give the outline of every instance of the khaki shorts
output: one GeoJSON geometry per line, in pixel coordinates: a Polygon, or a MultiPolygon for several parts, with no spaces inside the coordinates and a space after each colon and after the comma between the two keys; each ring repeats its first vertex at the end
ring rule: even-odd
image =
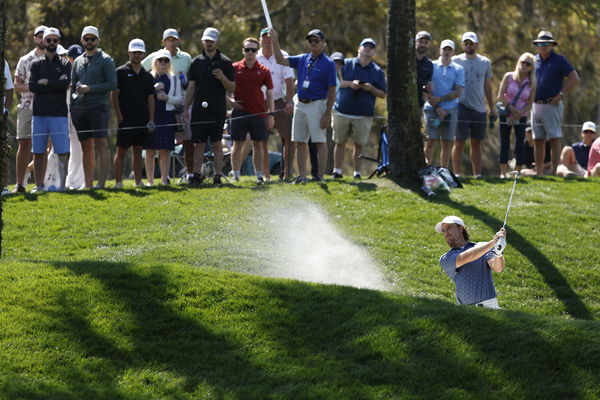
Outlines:
{"type": "Polygon", "coordinates": [[[26,109],[19,109],[17,115],[17,139],[32,139],[32,110],[26,109]]]}
{"type": "Polygon", "coordinates": [[[332,137],[333,143],[340,144],[345,143],[348,138],[352,139],[355,145],[362,146],[367,144],[373,121],[373,117],[363,116],[359,118],[351,118],[335,113],[332,116],[333,139],[332,137]]]}
{"type": "Polygon", "coordinates": [[[295,142],[308,143],[309,139],[314,143],[326,143],[326,129],[322,129],[320,125],[321,119],[326,110],[326,99],[316,100],[307,103],[303,103],[296,100],[294,110],[292,132],[292,141],[295,142]]]}

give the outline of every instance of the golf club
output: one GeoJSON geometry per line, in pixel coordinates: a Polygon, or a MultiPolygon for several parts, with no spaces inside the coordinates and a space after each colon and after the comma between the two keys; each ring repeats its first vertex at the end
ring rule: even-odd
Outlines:
{"type": "MultiPolygon", "coordinates": [[[[515,177],[508,205],[505,216],[504,221],[502,228],[505,228],[513,197],[516,186],[517,180],[519,176],[519,171],[515,171],[510,173],[515,175],[515,177]]],[[[494,247],[496,254],[502,254],[506,246],[506,241],[504,237],[499,238],[494,247]]]]}

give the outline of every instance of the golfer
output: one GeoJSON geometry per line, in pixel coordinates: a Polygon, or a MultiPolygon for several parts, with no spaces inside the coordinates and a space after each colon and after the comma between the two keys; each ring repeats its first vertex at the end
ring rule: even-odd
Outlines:
{"type": "Polygon", "coordinates": [[[500,272],[504,269],[504,259],[502,253],[496,254],[494,247],[499,238],[506,236],[505,228],[500,229],[489,242],[482,242],[476,243],[469,241],[469,234],[463,220],[456,216],[447,216],[435,226],[436,232],[443,233],[446,241],[451,249],[440,257],[440,265],[447,275],[455,282],[457,303],[464,305],[473,305],[495,309],[499,309],[496,293],[492,277],[491,271],[500,272]]]}

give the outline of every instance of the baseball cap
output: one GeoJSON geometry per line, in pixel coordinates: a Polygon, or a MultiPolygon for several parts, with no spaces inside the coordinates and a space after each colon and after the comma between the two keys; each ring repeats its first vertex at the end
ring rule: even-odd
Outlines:
{"type": "Polygon", "coordinates": [[[43,38],[45,39],[48,36],[53,35],[58,37],[59,38],[61,37],[60,33],[58,29],[53,27],[49,27],[44,30],[43,38]]]}
{"type": "Polygon", "coordinates": [[[262,28],[260,32],[260,35],[261,37],[269,33],[270,29],[271,28],[265,27],[267,28],[262,28]]]}
{"type": "Polygon", "coordinates": [[[41,26],[36,27],[34,31],[34,36],[41,32],[43,32],[48,28],[44,25],[39,25],[41,26]]]}
{"type": "Polygon", "coordinates": [[[69,46],[67,53],[68,57],[76,58],[82,54],[84,52],[82,47],[76,44],[69,46]]]}
{"type": "Polygon", "coordinates": [[[461,41],[464,42],[467,40],[469,40],[473,42],[474,43],[478,43],[478,36],[473,32],[467,32],[463,34],[462,39],[461,41]]]}
{"type": "Polygon", "coordinates": [[[341,52],[335,52],[331,54],[330,58],[334,61],[344,61],[345,58],[341,52]]]}
{"type": "Polygon", "coordinates": [[[442,224],[456,224],[464,227],[465,226],[464,221],[460,218],[456,216],[446,216],[442,221],[437,223],[435,227],[436,232],[441,233],[442,233],[442,224]]]}
{"type": "Polygon", "coordinates": [[[311,29],[313,30],[309,31],[305,38],[306,39],[308,39],[310,37],[317,37],[321,39],[321,40],[325,40],[325,36],[323,32],[321,30],[317,29],[311,29]]]}
{"type": "Polygon", "coordinates": [[[453,49],[455,49],[455,44],[452,40],[446,39],[447,40],[443,40],[440,45],[440,49],[442,49],[446,47],[450,47],[453,49]]]}
{"type": "Polygon", "coordinates": [[[215,28],[209,27],[204,30],[203,35],[201,39],[202,40],[218,41],[220,35],[219,31],[215,28]]]}
{"type": "Polygon", "coordinates": [[[583,132],[587,130],[592,130],[590,131],[596,132],[596,125],[595,123],[591,121],[588,121],[584,123],[581,130],[583,132]]]}
{"type": "Polygon", "coordinates": [[[128,51],[131,52],[146,52],[145,48],[145,44],[143,40],[138,38],[137,38],[130,40],[128,47],[128,51]]]}
{"type": "Polygon", "coordinates": [[[417,41],[420,39],[425,38],[431,41],[432,39],[432,37],[430,33],[426,31],[419,31],[416,35],[416,36],[415,40],[417,41]]]}
{"type": "Polygon", "coordinates": [[[168,38],[169,37],[173,37],[177,39],[179,39],[179,35],[176,29],[171,28],[167,28],[169,29],[164,30],[162,38],[164,40],[168,38]]]}
{"type": "Polygon", "coordinates": [[[373,45],[374,49],[375,48],[377,44],[375,40],[371,38],[365,38],[360,42],[360,46],[362,46],[369,43],[373,45]]]}
{"type": "Polygon", "coordinates": [[[553,39],[553,35],[551,32],[547,31],[540,31],[538,34],[537,39],[532,41],[533,44],[540,43],[552,43],[558,46],[558,42],[553,39]]]}
{"type": "Polygon", "coordinates": [[[58,44],[57,49],[56,51],[57,55],[61,56],[67,54],[67,49],[66,49],[60,44],[58,44]]]}
{"type": "Polygon", "coordinates": [[[81,36],[82,38],[86,35],[93,35],[99,38],[99,32],[97,27],[93,26],[87,26],[83,28],[81,36]]]}
{"type": "Polygon", "coordinates": [[[165,49],[161,49],[156,52],[154,56],[154,60],[162,58],[168,58],[169,60],[173,60],[172,59],[171,53],[167,50],[165,49]]]}

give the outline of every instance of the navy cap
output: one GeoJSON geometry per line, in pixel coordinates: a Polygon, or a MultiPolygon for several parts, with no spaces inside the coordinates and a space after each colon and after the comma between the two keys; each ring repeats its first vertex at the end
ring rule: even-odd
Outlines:
{"type": "Polygon", "coordinates": [[[370,38],[365,38],[360,42],[360,46],[362,46],[366,44],[370,44],[375,48],[377,45],[376,41],[374,39],[370,38]]]}
{"type": "Polygon", "coordinates": [[[309,31],[305,38],[306,39],[308,39],[310,37],[317,37],[321,39],[321,40],[325,40],[325,36],[322,31],[321,31],[318,29],[314,29],[310,31],[309,31]]]}
{"type": "Polygon", "coordinates": [[[82,47],[76,44],[69,46],[67,54],[68,56],[69,57],[76,58],[82,54],[84,52],[82,47]]]}

